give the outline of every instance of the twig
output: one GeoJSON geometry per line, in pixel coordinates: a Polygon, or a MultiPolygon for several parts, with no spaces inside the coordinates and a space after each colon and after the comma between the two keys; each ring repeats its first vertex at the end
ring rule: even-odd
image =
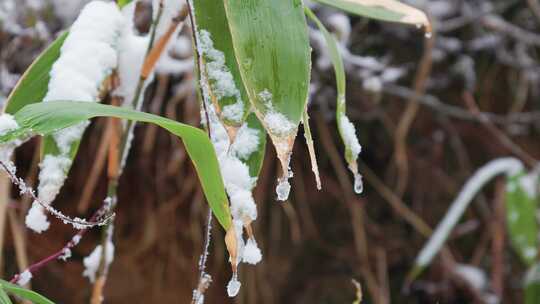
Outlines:
{"type": "Polygon", "coordinates": [[[209,252],[209,248],[211,240],[212,218],[212,211],[209,207],[209,209],[207,217],[207,221],[204,242],[203,251],[200,257],[198,267],[199,265],[199,280],[197,289],[193,291],[192,304],[197,304],[202,303],[201,297],[204,297],[205,292],[212,280],[210,275],[206,273],[206,265],[208,257],[209,252]]]}
{"type": "Polygon", "coordinates": [[[414,82],[414,95],[411,95],[404,113],[397,127],[394,141],[395,151],[394,156],[396,165],[398,170],[397,177],[396,191],[399,196],[403,196],[408,182],[408,164],[407,147],[406,145],[408,132],[420,107],[418,101],[418,97],[424,93],[431,69],[432,63],[432,52],[434,45],[435,37],[432,37],[425,40],[424,52],[420,63],[420,67],[416,74],[414,82]]]}
{"type": "Polygon", "coordinates": [[[19,178],[15,175],[11,166],[5,164],[4,162],[0,161],[0,165],[5,172],[6,172],[13,183],[19,187],[21,195],[25,194],[30,196],[31,198],[48,212],[54,216],[61,220],[65,223],[71,224],[74,228],[79,229],[84,229],[91,228],[97,226],[102,226],[107,224],[113,219],[115,215],[114,213],[108,214],[104,214],[102,218],[97,218],[89,220],[82,219],[78,218],[71,218],[62,214],[61,212],[55,209],[50,205],[45,203],[38,199],[34,192],[32,188],[27,186],[23,180],[19,178]]]}
{"type": "MultiPolygon", "coordinates": [[[[25,271],[29,271],[30,273],[34,274],[39,271],[42,267],[46,265],[50,262],[55,260],[61,257],[78,244],[80,240],[89,229],[91,227],[87,227],[78,231],[71,239],[67,244],[58,251],[47,257],[29,266],[25,271]]],[[[106,201],[99,210],[97,210],[91,217],[90,221],[93,221],[102,217],[107,213],[110,208],[110,206],[106,201]]],[[[19,278],[21,274],[16,274],[9,282],[15,283],[19,278]]]]}
{"type": "MultiPolygon", "coordinates": [[[[525,112],[519,113],[512,113],[505,116],[487,112],[481,112],[474,114],[464,109],[449,104],[444,102],[432,95],[425,94],[418,97],[417,102],[428,107],[439,114],[442,115],[468,121],[482,122],[482,120],[486,120],[496,124],[504,125],[516,123],[523,124],[534,124],[540,121],[540,111],[525,112]]],[[[413,90],[402,86],[391,84],[386,84],[383,88],[383,92],[390,95],[400,97],[405,101],[415,94],[413,90]]]]}
{"type": "Polygon", "coordinates": [[[470,92],[466,91],[463,94],[463,98],[472,113],[477,116],[479,120],[490,133],[504,146],[511,152],[518,157],[523,161],[530,167],[535,167],[538,163],[538,161],[519,146],[513,142],[510,138],[489,121],[485,119],[481,119],[479,115],[480,111],[478,106],[473,96],[470,92]]]}

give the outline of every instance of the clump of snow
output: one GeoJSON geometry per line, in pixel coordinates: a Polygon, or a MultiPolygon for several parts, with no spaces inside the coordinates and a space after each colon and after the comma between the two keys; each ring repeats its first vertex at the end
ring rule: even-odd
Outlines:
{"type": "Polygon", "coordinates": [[[457,264],[455,268],[454,267],[454,272],[464,279],[473,287],[477,290],[482,290],[486,287],[488,282],[487,277],[485,273],[482,269],[470,265],[462,264],[457,264]]]}
{"type": "Polygon", "coordinates": [[[0,136],[6,135],[8,132],[16,129],[20,127],[19,126],[12,115],[4,113],[5,114],[0,115],[0,136]]]}
{"type": "Polygon", "coordinates": [[[40,165],[40,169],[39,178],[40,182],[38,188],[38,199],[45,204],[50,204],[58,194],[66,178],[66,173],[71,165],[72,161],[69,157],[60,155],[58,156],[50,155],[46,155],[40,165]]]}
{"type": "Polygon", "coordinates": [[[287,177],[284,178],[280,178],[278,181],[278,185],[276,187],[277,200],[284,201],[288,199],[290,192],[291,186],[289,182],[287,177]]]}
{"type": "Polygon", "coordinates": [[[32,230],[37,233],[41,233],[45,231],[49,228],[50,224],[45,213],[44,212],[44,208],[36,202],[34,202],[31,207],[26,216],[25,221],[26,226],[32,230]]]}
{"type": "Polygon", "coordinates": [[[212,94],[219,100],[226,98],[234,98],[235,102],[231,104],[224,106],[222,110],[222,114],[225,119],[238,123],[241,122],[244,116],[244,102],[242,99],[241,94],[237,87],[232,74],[226,65],[224,53],[214,48],[214,46],[211,35],[208,31],[204,30],[198,31],[199,45],[199,53],[206,59],[205,68],[212,94]]]}
{"type": "Polygon", "coordinates": [[[381,78],[380,78],[376,76],[372,76],[364,80],[363,81],[362,85],[365,90],[372,92],[377,93],[381,92],[383,86],[382,83],[381,78]]]}
{"type": "MultiPolygon", "coordinates": [[[[95,282],[96,274],[98,270],[103,249],[102,245],[98,245],[92,252],[91,254],[83,259],[83,263],[86,269],[83,271],[83,275],[89,278],[90,282],[95,282]]],[[[115,248],[113,243],[109,240],[106,245],[105,264],[110,265],[114,259],[114,254],[115,248]]]]}
{"type": "Polygon", "coordinates": [[[58,259],[64,261],[64,262],[68,260],[67,259],[71,258],[72,254],[72,252],[70,248],[64,248],[63,252],[62,250],[62,255],[59,256],[58,259]]]}
{"type": "Polygon", "coordinates": [[[33,277],[31,272],[28,270],[26,270],[20,274],[16,283],[17,285],[22,286],[23,286],[29,283],[32,278],[33,277]]]}
{"type": "Polygon", "coordinates": [[[347,148],[351,151],[352,160],[356,160],[361,152],[361,146],[357,137],[355,128],[351,121],[350,121],[346,115],[341,115],[339,119],[339,128],[342,134],[343,139],[347,148]]]}
{"type": "Polygon", "coordinates": [[[241,285],[242,284],[238,281],[237,276],[235,273],[227,285],[227,292],[229,297],[235,297],[239,292],[241,285]]]}
{"type": "Polygon", "coordinates": [[[259,139],[259,135],[260,131],[256,129],[250,128],[247,123],[244,123],[238,131],[234,142],[231,146],[231,150],[234,155],[240,159],[246,160],[250,157],[252,153],[256,151],[260,143],[259,139]]]}
{"type": "Polygon", "coordinates": [[[243,262],[250,264],[256,265],[258,263],[262,260],[262,255],[261,251],[258,247],[256,242],[254,238],[250,238],[246,243],[243,254],[243,262]]]}
{"type": "Polygon", "coordinates": [[[272,104],[273,95],[266,89],[261,92],[258,95],[261,101],[266,107],[266,112],[263,119],[264,123],[269,131],[274,135],[279,137],[283,137],[291,134],[295,129],[296,125],[291,122],[285,115],[275,110],[272,104]]]}
{"type": "MultiPolygon", "coordinates": [[[[44,102],[63,100],[70,100],[94,102],[98,100],[101,84],[117,65],[117,46],[121,31],[124,26],[124,18],[114,2],[92,1],[83,8],[78,18],[73,24],[63,45],[58,59],[51,68],[47,94],[44,98],[44,102]]],[[[66,178],[67,172],[71,165],[70,151],[73,144],[81,138],[89,122],[85,122],[56,132],[53,137],[60,151],[60,155],[46,155],[40,166],[41,170],[39,176],[38,199],[45,204],[50,204],[58,194],[66,178]]],[[[41,232],[48,227],[43,220],[43,210],[33,207],[26,219],[26,224],[32,229],[41,232]],[[37,224],[32,220],[39,220],[37,224]]]]}

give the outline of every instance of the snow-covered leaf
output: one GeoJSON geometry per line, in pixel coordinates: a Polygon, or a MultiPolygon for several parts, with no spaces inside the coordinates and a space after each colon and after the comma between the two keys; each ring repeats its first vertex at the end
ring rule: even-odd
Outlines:
{"type": "Polygon", "coordinates": [[[508,231],[512,246],[514,248],[525,264],[530,266],[536,261],[538,253],[538,237],[539,229],[536,217],[536,213],[538,202],[538,197],[529,191],[526,184],[528,179],[533,179],[532,186],[534,190],[534,185],[538,186],[538,180],[534,176],[530,176],[520,173],[521,174],[509,177],[506,186],[506,219],[508,231]]]}
{"type": "Polygon", "coordinates": [[[10,283],[0,279],[0,288],[11,294],[30,301],[35,304],[54,304],[54,302],[35,292],[25,288],[10,283]]]}
{"type": "Polygon", "coordinates": [[[0,137],[0,143],[31,134],[48,135],[56,131],[70,127],[95,117],[112,117],[155,124],[167,130],[182,139],[188,153],[192,160],[200,180],[205,195],[214,214],[224,229],[228,230],[231,225],[231,218],[228,199],[225,193],[223,181],[221,176],[217,159],[212,145],[206,133],[200,129],[158,116],[125,108],[87,102],[67,101],[52,101],[45,103],[38,103],[27,106],[15,114],[15,119],[21,128],[0,137]]]}
{"type": "Polygon", "coordinates": [[[69,32],[66,32],[61,35],[45,50],[39,56],[30,66],[19,80],[16,86],[8,97],[4,111],[6,113],[13,114],[28,104],[42,101],[47,92],[50,76],[49,76],[52,66],[56,61],[60,55],[60,50],[69,32]]]}
{"type": "Polygon", "coordinates": [[[287,199],[289,186],[287,180],[290,175],[289,162],[293,142],[307,101],[310,77],[311,61],[311,53],[308,36],[308,31],[301,0],[283,1],[241,0],[226,0],[224,3],[235,52],[246,91],[257,115],[270,135],[282,165],[282,175],[279,181],[278,198],[282,200],[287,199]]]}
{"type": "Polygon", "coordinates": [[[360,194],[363,190],[362,179],[358,171],[357,161],[362,148],[357,137],[355,128],[346,115],[346,79],[343,61],[341,56],[336,38],[331,34],[328,31],[322,23],[312,11],[306,7],[305,10],[307,15],[317,26],[323,34],[335,73],[336,82],[338,95],[337,95],[336,118],[339,132],[342,140],[345,146],[345,157],[349,168],[353,174],[355,179],[355,191],[360,194]]]}
{"type": "Polygon", "coordinates": [[[201,78],[208,86],[209,96],[217,111],[221,119],[225,125],[235,127],[240,127],[250,112],[250,105],[249,98],[244,88],[237,61],[235,56],[232,39],[227,20],[224,6],[222,1],[206,0],[193,0],[194,11],[198,46],[198,55],[202,57],[200,71],[205,74],[201,78]]]}
{"type": "Polygon", "coordinates": [[[428,19],[425,13],[413,7],[394,0],[315,0],[315,1],[341,9],[350,13],[374,19],[393,22],[397,22],[416,25],[419,26],[424,26],[429,33],[431,27],[428,19]]]}

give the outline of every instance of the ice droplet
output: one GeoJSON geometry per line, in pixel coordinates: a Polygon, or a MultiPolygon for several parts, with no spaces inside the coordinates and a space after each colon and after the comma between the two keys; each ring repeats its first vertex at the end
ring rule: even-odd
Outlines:
{"type": "Polygon", "coordinates": [[[426,37],[424,38],[430,39],[432,36],[432,32],[430,31],[426,31],[424,35],[426,37]]]}
{"type": "Polygon", "coordinates": [[[354,190],[357,194],[361,194],[363,191],[363,182],[362,175],[361,175],[358,173],[357,172],[354,176],[354,190]]]}
{"type": "Polygon", "coordinates": [[[283,177],[278,180],[278,184],[276,187],[277,199],[281,201],[284,201],[288,199],[291,187],[287,177],[283,177]]]}
{"type": "Polygon", "coordinates": [[[237,278],[237,274],[235,272],[232,277],[227,286],[227,292],[229,297],[235,297],[239,292],[241,285],[237,278]]]}

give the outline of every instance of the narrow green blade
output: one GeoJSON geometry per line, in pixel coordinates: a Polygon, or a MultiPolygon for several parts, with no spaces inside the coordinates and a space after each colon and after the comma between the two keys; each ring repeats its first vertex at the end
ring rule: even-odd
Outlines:
{"type": "Polygon", "coordinates": [[[2,286],[0,286],[0,304],[12,304],[11,300],[10,299],[6,292],[4,290],[2,286]]]}
{"type": "Polygon", "coordinates": [[[60,50],[69,32],[65,32],[56,39],[32,64],[23,75],[7,99],[4,111],[6,113],[13,114],[25,106],[32,103],[41,102],[45,96],[48,90],[49,76],[52,66],[60,56],[60,50]]]}
{"type": "Polygon", "coordinates": [[[35,292],[11,283],[7,282],[3,280],[0,280],[0,286],[6,291],[11,294],[30,301],[36,304],[54,304],[54,302],[35,292]]]}
{"type": "Polygon", "coordinates": [[[15,114],[15,118],[21,128],[0,138],[0,142],[5,142],[25,134],[34,134],[49,135],[56,131],[66,128],[95,117],[113,117],[155,124],[180,137],[183,141],[187,151],[193,162],[202,185],[203,190],[211,208],[221,225],[227,230],[231,224],[231,217],[228,202],[214,149],[206,133],[200,129],[158,116],[125,108],[87,102],[67,101],[54,101],[45,103],[38,103],[27,106],[15,114]]]}

